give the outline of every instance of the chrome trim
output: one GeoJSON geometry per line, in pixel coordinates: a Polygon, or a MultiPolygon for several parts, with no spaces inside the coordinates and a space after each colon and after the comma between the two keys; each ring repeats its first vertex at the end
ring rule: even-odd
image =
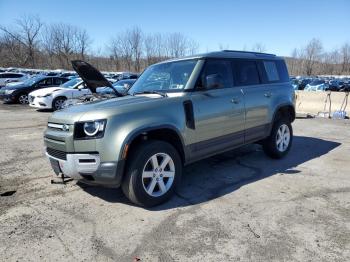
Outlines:
{"type": "Polygon", "coordinates": [[[47,125],[49,128],[58,129],[64,131],[69,131],[69,125],[65,124],[47,123],[49,124],[47,125]]]}

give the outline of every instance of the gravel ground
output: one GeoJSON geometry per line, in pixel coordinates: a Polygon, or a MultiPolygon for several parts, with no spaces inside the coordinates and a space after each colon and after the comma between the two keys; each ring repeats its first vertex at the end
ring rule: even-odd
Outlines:
{"type": "Polygon", "coordinates": [[[259,146],[252,145],[198,162],[185,168],[181,189],[170,202],[152,209],[146,209],[134,206],[124,197],[120,190],[88,186],[73,182],[63,185],[49,184],[53,173],[44,155],[42,135],[50,112],[38,112],[25,106],[0,104],[0,195],[0,261],[139,261],[208,261],[350,261],[350,120],[339,121],[324,119],[297,119],[293,124],[295,136],[292,150],[284,160],[272,160],[266,157],[259,146]]]}

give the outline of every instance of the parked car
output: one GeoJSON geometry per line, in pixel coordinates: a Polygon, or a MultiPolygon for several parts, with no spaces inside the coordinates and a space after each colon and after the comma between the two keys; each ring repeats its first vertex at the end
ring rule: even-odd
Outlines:
{"type": "Polygon", "coordinates": [[[344,84],[345,83],[338,80],[330,80],[328,83],[328,87],[325,89],[328,91],[340,91],[340,90],[343,86],[344,84]]]}
{"type": "Polygon", "coordinates": [[[64,83],[59,86],[47,88],[40,89],[29,93],[29,106],[39,109],[50,109],[57,110],[62,109],[64,104],[67,99],[77,98],[87,94],[91,94],[90,90],[85,85],[81,78],[74,78],[64,83]]]}
{"type": "Polygon", "coordinates": [[[28,104],[28,94],[33,91],[39,89],[51,87],[60,85],[68,80],[67,78],[58,77],[44,76],[37,76],[27,80],[21,84],[7,87],[7,86],[3,87],[0,91],[0,97],[7,103],[13,103],[28,104]]]}
{"type": "Polygon", "coordinates": [[[313,80],[312,78],[302,78],[304,79],[300,79],[299,82],[299,90],[304,90],[307,84],[311,83],[313,80]]]}
{"type": "Polygon", "coordinates": [[[317,79],[315,81],[314,79],[311,83],[307,84],[304,90],[307,91],[324,91],[328,88],[328,84],[324,81],[326,80],[317,79]]]}
{"type": "Polygon", "coordinates": [[[19,73],[6,72],[4,73],[0,73],[0,88],[6,85],[7,83],[19,81],[27,76],[25,74],[19,73]]]}
{"type": "Polygon", "coordinates": [[[294,90],[299,90],[299,80],[295,79],[291,79],[291,83],[293,87],[294,90]]]}
{"type": "MultiPolygon", "coordinates": [[[[274,55],[253,52],[221,51],[162,62],[148,67],[130,89],[127,96],[102,100],[71,107],[54,112],[49,118],[44,137],[46,152],[55,173],[60,174],[91,184],[121,187],[125,195],[135,204],[146,206],[152,206],[162,203],[171,197],[175,189],[180,183],[183,165],[254,142],[262,143],[265,153],[274,158],[282,158],[288,153],[292,145],[293,133],[291,124],[295,118],[294,105],[295,101],[294,90],[290,83],[286,65],[283,59],[274,55]]],[[[95,72],[90,65],[82,61],[74,61],[73,66],[94,94],[97,86],[105,86],[106,79],[95,72]],[[85,81],[88,75],[90,80],[85,81]]]]}

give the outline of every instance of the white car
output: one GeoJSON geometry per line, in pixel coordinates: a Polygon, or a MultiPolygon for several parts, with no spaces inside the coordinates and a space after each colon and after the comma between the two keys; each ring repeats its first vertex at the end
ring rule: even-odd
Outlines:
{"type": "Polygon", "coordinates": [[[56,87],[46,88],[37,90],[29,93],[29,106],[39,109],[49,109],[58,110],[64,108],[64,104],[67,99],[71,99],[78,98],[82,96],[91,94],[91,92],[80,78],[75,78],[66,82],[60,86],[56,87]]]}

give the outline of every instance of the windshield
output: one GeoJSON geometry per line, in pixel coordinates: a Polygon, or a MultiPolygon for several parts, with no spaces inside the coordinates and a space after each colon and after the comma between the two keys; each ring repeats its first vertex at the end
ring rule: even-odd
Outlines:
{"type": "Polygon", "coordinates": [[[323,80],[315,80],[311,82],[310,85],[319,85],[325,83],[325,81],[323,80]]]}
{"type": "Polygon", "coordinates": [[[77,84],[82,81],[80,78],[75,78],[73,79],[68,81],[62,84],[61,83],[61,87],[68,88],[74,88],[76,85],[77,84]]]}
{"type": "Polygon", "coordinates": [[[177,90],[183,90],[185,87],[189,78],[192,73],[195,66],[198,60],[187,60],[183,61],[179,61],[163,63],[154,65],[147,68],[135,83],[132,87],[129,92],[131,94],[135,93],[151,91],[163,91],[165,92],[177,90]]]}

